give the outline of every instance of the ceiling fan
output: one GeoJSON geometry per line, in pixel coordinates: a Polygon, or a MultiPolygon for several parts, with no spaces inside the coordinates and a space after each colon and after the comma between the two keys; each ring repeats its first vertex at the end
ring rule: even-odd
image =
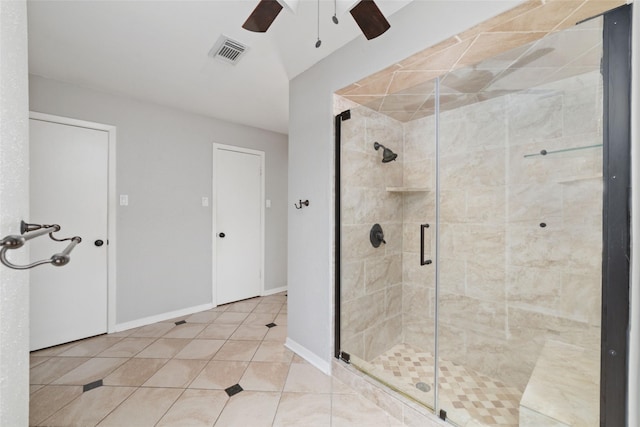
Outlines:
{"type": "MultiPolygon", "coordinates": [[[[389,23],[373,0],[358,0],[350,10],[350,13],[367,39],[370,40],[379,36],[391,28],[389,23]]],[[[258,4],[242,26],[245,29],[255,32],[266,32],[281,11],[285,7],[290,10],[294,11],[297,4],[297,0],[260,0],[258,4]]],[[[336,15],[334,14],[333,21],[337,23],[336,15]]]]}

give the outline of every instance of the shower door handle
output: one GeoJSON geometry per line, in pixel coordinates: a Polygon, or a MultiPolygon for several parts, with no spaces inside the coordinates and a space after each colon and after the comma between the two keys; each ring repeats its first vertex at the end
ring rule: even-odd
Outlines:
{"type": "Polygon", "coordinates": [[[420,264],[421,266],[428,265],[432,263],[431,259],[426,260],[425,261],[424,256],[425,236],[424,235],[425,229],[429,228],[429,224],[421,224],[420,233],[421,237],[420,242],[420,264]]]}

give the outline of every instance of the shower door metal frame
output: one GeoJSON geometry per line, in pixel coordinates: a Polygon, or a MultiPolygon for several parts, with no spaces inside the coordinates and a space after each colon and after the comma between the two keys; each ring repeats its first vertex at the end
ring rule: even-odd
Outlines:
{"type": "Polygon", "coordinates": [[[628,383],[627,379],[630,275],[630,231],[631,141],[630,137],[631,121],[630,93],[631,85],[631,4],[604,13],[602,73],[603,79],[603,229],[602,286],[601,361],[600,402],[600,426],[605,427],[622,427],[626,425],[628,383]]]}

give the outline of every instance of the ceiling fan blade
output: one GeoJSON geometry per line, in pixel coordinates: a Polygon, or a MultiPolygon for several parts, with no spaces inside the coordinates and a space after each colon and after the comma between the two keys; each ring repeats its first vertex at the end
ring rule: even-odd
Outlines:
{"type": "Polygon", "coordinates": [[[378,37],[389,29],[390,25],[378,7],[373,0],[361,0],[357,5],[350,10],[350,12],[356,22],[368,40],[378,37]]]}
{"type": "Polygon", "coordinates": [[[245,29],[255,32],[266,32],[280,12],[284,7],[276,0],[261,0],[251,14],[242,26],[245,29]]]}

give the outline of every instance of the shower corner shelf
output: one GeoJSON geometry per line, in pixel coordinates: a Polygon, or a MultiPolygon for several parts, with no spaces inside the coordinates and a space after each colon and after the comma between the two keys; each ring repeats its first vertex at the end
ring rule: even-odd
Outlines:
{"type": "Polygon", "coordinates": [[[386,191],[389,192],[426,192],[430,191],[430,189],[425,187],[386,187],[386,191]]]}

